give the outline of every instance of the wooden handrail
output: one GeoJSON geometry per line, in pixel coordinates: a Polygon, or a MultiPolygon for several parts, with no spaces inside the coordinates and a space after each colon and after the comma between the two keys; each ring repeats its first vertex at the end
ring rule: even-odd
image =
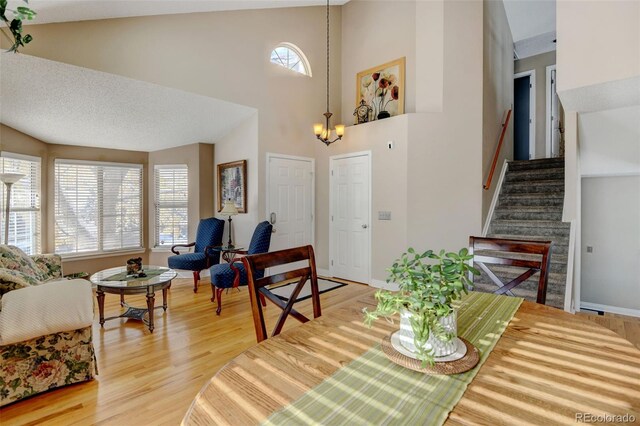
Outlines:
{"type": "Polygon", "coordinates": [[[488,190],[490,188],[492,180],[499,156],[506,132],[508,126],[512,111],[513,110],[509,109],[504,123],[502,125],[502,129],[498,145],[495,153],[490,171],[486,182],[483,186],[484,190],[488,190]]]}

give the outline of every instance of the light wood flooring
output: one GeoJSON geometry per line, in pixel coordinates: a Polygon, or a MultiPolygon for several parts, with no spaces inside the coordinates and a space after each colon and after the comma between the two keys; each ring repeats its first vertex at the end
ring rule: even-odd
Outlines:
{"type": "MultiPolygon", "coordinates": [[[[156,311],[156,327],[153,335],[138,321],[122,319],[107,321],[103,330],[96,322],[94,326],[94,340],[100,373],[95,380],[51,391],[0,409],[0,424],[5,425],[159,425],[178,425],[199,390],[223,365],[256,342],[246,287],[223,295],[223,308],[221,316],[216,317],[208,280],[204,279],[197,294],[192,293],[192,281],[187,279],[175,280],[169,295],[169,310],[163,315],[161,310],[156,311]]],[[[640,347],[640,319],[585,315],[587,319],[595,321],[619,333],[640,347]]],[[[352,298],[356,292],[352,284],[321,295],[323,309],[352,298]]],[[[105,312],[109,317],[120,312],[118,295],[106,295],[105,312]]],[[[266,320],[273,325],[280,310],[268,303],[266,320]]],[[[127,296],[127,302],[134,306],[145,306],[144,296],[127,296]]],[[[296,306],[306,316],[312,317],[310,300],[296,306]]],[[[298,322],[290,317],[285,328],[298,326],[298,322]]],[[[156,305],[161,304],[161,296],[156,298],[156,305]]]]}

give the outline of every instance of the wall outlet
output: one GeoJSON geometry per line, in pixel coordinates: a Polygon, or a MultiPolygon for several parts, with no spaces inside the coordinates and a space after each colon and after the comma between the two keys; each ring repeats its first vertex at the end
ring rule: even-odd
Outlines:
{"type": "Polygon", "coordinates": [[[586,249],[587,253],[593,253],[593,247],[591,246],[587,246],[586,249]]]}
{"type": "Polygon", "coordinates": [[[379,211],[378,214],[378,219],[381,220],[391,220],[391,212],[389,211],[379,211]]]}

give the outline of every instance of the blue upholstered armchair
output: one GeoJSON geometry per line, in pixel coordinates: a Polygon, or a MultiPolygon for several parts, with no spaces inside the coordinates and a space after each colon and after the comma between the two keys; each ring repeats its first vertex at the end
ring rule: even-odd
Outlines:
{"type": "Polygon", "coordinates": [[[200,272],[208,268],[212,265],[219,264],[220,256],[220,252],[211,250],[212,247],[221,245],[223,236],[225,221],[215,218],[201,219],[197,230],[196,241],[190,244],[176,245],[172,246],[171,251],[176,255],[168,257],[168,266],[173,269],[189,270],[193,271],[194,281],[194,292],[197,292],[198,282],[200,279],[200,272]],[[178,247],[194,247],[194,251],[189,253],[181,254],[175,249],[178,247]]]}
{"type": "MultiPolygon", "coordinates": [[[[228,289],[233,287],[235,275],[235,271],[231,268],[230,264],[225,263],[214,265],[210,268],[212,291],[214,294],[211,300],[213,303],[217,297],[217,308],[216,313],[219,315],[221,311],[221,297],[224,289],[228,289]]],[[[272,231],[272,226],[268,221],[263,221],[257,225],[252,237],[248,250],[239,252],[239,254],[250,255],[268,252],[269,250],[272,231]]],[[[239,271],[239,284],[244,286],[248,284],[246,271],[242,262],[233,262],[233,267],[239,271]]]]}

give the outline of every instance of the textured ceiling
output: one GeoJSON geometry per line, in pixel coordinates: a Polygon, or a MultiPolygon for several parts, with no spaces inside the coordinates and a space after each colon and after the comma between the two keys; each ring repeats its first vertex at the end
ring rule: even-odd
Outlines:
{"type": "MultiPolygon", "coordinates": [[[[205,12],[233,10],[326,5],[326,0],[179,0],[41,0],[30,0],[29,5],[38,14],[34,24],[115,18],[141,16],[205,12]]],[[[8,0],[9,8],[14,8],[23,2],[17,0],[8,0]]],[[[349,0],[330,0],[331,5],[343,5],[349,0]]]]}
{"type": "Polygon", "coordinates": [[[110,74],[21,54],[4,53],[0,54],[0,121],[4,124],[49,143],[145,151],[152,151],[199,142],[213,143],[257,111],[245,106],[110,74]]]}

